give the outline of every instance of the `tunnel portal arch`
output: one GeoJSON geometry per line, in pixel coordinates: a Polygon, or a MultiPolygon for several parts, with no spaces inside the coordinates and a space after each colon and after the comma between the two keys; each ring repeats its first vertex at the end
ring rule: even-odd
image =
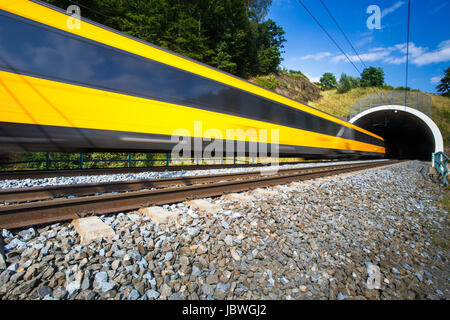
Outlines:
{"type": "Polygon", "coordinates": [[[442,135],[439,129],[432,119],[422,112],[416,109],[410,107],[399,105],[380,105],[363,111],[350,119],[349,122],[374,133],[384,138],[386,146],[386,156],[392,158],[403,158],[427,160],[431,160],[433,153],[443,151],[444,147],[442,135]]]}

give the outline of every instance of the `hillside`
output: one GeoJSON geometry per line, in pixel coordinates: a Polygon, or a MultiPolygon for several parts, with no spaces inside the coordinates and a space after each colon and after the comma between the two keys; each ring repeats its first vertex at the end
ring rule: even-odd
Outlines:
{"type": "Polygon", "coordinates": [[[265,76],[259,76],[248,80],[252,82],[298,101],[309,104],[309,102],[317,100],[321,97],[321,88],[311,82],[310,82],[308,78],[299,72],[295,73],[280,72],[278,75],[272,74],[265,76]]]}
{"type": "MultiPolygon", "coordinates": [[[[250,79],[250,81],[313,107],[346,120],[350,110],[350,105],[364,97],[382,91],[388,91],[393,90],[390,88],[383,89],[372,87],[362,87],[354,88],[346,93],[338,93],[336,89],[323,91],[315,84],[309,81],[309,79],[298,71],[292,74],[284,71],[277,75],[273,74],[266,76],[262,76],[250,79]]],[[[432,118],[441,130],[446,148],[446,153],[450,152],[450,98],[434,94],[424,93],[432,98],[432,118]]]]}

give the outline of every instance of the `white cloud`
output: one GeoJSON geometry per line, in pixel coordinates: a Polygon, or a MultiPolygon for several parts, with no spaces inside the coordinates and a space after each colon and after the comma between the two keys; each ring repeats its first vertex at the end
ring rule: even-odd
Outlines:
{"type": "Polygon", "coordinates": [[[311,82],[319,82],[321,77],[322,76],[310,76],[309,74],[305,73],[305,74],[309,79],[311,82]]]}
{"type": "Polygon", "coordinates": [[[450,40],[446,40],[441,42],[436,50],[430,52],[426,52],[421,55],[414,58],[412,62],[417,65],[420,66],[429,64],[434,63],[449,61],[450,61],[450,40]]]}
{"type": "Polygon", "coordinates": [[[398,1],[391,7],[387,8],[383,10],[382,9],[381,16],[382,18],[391,13],[395,11],[406,3],[405,1],[398,1]]]}
{"type": "MultiPolygon", "coordinates": [[[[359,56],[360,57],[362,61],[366,61],[371,62],[379,60],[389,55],[391,53],[387,50],[383,50],[385,51],[379,51],[361,54],[359,56]]],[[[335,63],[337,63],[341,61],[345,61],[348,62],[347,58],[343,54],[332,58],[331,61],[335,63]]],[[[353,62],[358,62],[359,60],[358,56],[357,55],[347,55],[349,59],[353,62]]]]}
{"type": "Polygon", "coordinates": [[[329,52],[318,52],[320,53],[312,54],[311,54],[297,58],[296,58],[291,59],[294,61],[311,60],[316,60],[316,61],[320,60],[324,58],[333,55],[329,52]]]}
{"type": "MultiPolygon", "coordinates": [[[[410,57],[417,57],[421,55],[426,51],[429,49],[426,47],[417,47],[412,41],[409,45],[409,53],[410,57]]],[[[407,53],[407,43],[403,43],[405,44],[399,44],[394,46],[395,49],[405,54],[407,53]]]]}
{"type": "Polygon", "coordinates": [[[430,80],[430,81],[432,84],[436,84],[440,82],[441,78],[441,76],[434,76],[436,77],[432,77],[430,80]]]}
{"type": "Polygon", "coordinates": [[[406,55],[405,55],[401,57],[388,57],[383,60],[385,62],[391,64],[401,64],[406,63],[406,55]]]}
{"type": "Polygon", "coordinates": [[[430,11],[430,15],[434,14],[440,11],[448,4],[448,1],[445,1],[447,2],[441,4],[438,6],[434,8],[430,11]]]}
{"type": "Polygon", "coordinates": [[[360,47],[370,43],[374,40],[374,36],[370,36],[366,37],[362,39],[355,43],[355,47],[356,46],[360,47]]]}
{"type": "MultiPolygon", "coordinates": [[[[446,40],[441,42],[435,50],[431,51],[426,47],[416,46],[412,41],[409,45],[409,55],[411,63],[420,66],[426,65],[434,63],[450,61],[450,40],[446,40]]],[[[406,43],[403,43],[388,47],[378,47],[369,49],[367,53],[360,54],[361,59],[368,62],[381,61],[390,64],[401,64],[406,63],[406,51],[407,53],[406,43]]],[[[338,55],[330,59],[331,62],[338,63],[343,61],[348,62],[347,58],[343,55],[338,55]]],[[[347,55],[352,62],[359,62],[358,56],[354,55],[347,55]]]]}

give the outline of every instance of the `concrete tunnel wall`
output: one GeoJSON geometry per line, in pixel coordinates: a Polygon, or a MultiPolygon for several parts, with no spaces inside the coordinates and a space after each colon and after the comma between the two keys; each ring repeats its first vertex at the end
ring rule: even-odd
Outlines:
{"type": "Polygon", "coordinates": [[[425,114],[415,109],[399,105],[386,105],[371,108],[360,113],[348,121],[378,135],[385,139],[386,151],[387,157],[394,158],[402,158],[426,160],[430,161],[434,152],[444,151],[444,147],[442,135],[436,124],[425,114]]]}

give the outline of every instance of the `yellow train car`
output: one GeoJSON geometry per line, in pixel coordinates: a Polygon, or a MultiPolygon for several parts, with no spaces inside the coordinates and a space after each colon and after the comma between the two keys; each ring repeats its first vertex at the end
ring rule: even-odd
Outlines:
{"type": "Polygon", "coordinates": [[[0,153],[20,150],[33,151],[169,151],[174,147],[173,132],[186,132],[185,136],[197,139],[208,138],[213,130],[225,146],[227,139],[227,130],[250,132],[268,131],[268,138],[242,136],[233,138],[231,142],[244,141],[248,152],[249,141],[271,144],[271,132],[278,132],[279,154],[313,158],[330,157],[383,157],[385,152],[383,138],[328,114],[219,70],[82,18],[74,28],[72,17],[62,10],[39,1],[15,0],[0,2],[0,153]],[[194,130],[194,123],[201,123],[201,130],[194,130]]]}

